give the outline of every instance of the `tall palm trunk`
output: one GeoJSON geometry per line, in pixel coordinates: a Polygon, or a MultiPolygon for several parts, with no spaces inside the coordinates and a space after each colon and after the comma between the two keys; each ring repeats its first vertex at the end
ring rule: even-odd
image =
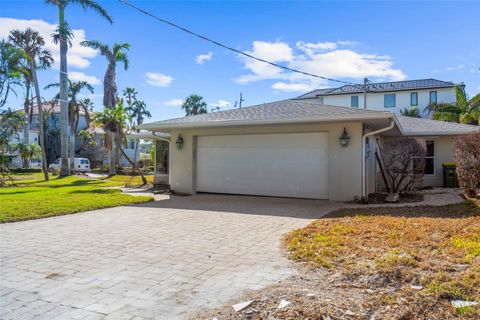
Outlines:
{"type": "Polygon", "coordinates": [[[64,15],[64,6],[59,4],[59,24],[60,36],[59,34],[60,42],[60,118],[61,140],[61,163],[60,176],[68,176],[70,173],[68,162],[68,90],[67,63],[67,55],[68,45],[65,32],[66,30],[64,15]]]}
{"type": "Polygon", "coordinates": [[[45,182],[49,180],[47,164],[46,155],[45,143],[44,124],[44,117],[42,103],[41,101],[39,85],[37,76],[36,71],[35,61],[30,61],[30,65],[32,76],[33,81],[35,89],[36,97],[38,108],[39,118],[40,142],[42,162],[42,168],[44,175],[45,182]]]}
{"type": "Polygon", "coordinates": [[[29,111],[30,109],[30,84],[28,81],[26,84],[26,92],[24,104],[24,108],[25,114],[27,118],[25,122],[24,129],[24,144],[29,144],[30,121],[29,111]]]}
{"type": "MultiPolygon", "coordinates": [[[[104,107],[111,109],[115,108],[116,102],[116,94],[117,90],[115,82],[116,73],[115,70],[115,63],[109,63],[107,71],[104,77],[104,95],[103,99],[104,107]]],[[[110,137],[111,143],[111,149],[109,153],[109,174],[111,175],[116,173],[116,166],[120,164],[120,157],[118,149],[122,146],[118,146],[113,135],[107,132],[110,137]]]]}
{"type": "Polygon", "coordinates": [[[69,158],[70,168],[72,172],[75,170],[74,164],[75,152],[76,134],[75,136],[74,128],[70,127],[69,144],[69,158]]]}
{"type": "MultiPolygon", "coordinates": [[[[125,158],[131,165],[134,172],[137,171],[140,175],[144,186],[145,185],[147,184],[147,181],[141,170],[139,168],[128,156],[123,149],[124,148],[119,148],[119,150],[121,153],[125,158]]],[[[116,139],[116,144],[121,146],[122,144],[121,137],[118,136],[118,133],[116,139]]]]}

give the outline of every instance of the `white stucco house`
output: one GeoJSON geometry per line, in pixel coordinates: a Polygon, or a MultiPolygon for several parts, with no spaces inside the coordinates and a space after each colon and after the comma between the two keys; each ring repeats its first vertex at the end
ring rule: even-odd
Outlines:
{"type": "Polygon", "coordinates": [[[403,117],[387,110],[374,110],[326,105],[318,99],[290,99],[237,109],[142,124],[139,128],[151,131],[153,136],[162,135],[162,141],[156,147],[156,164],[162,168],[161,175],[167,175],[171,188],[178,192],[193,194],[201,192],[323,199],[345,201],[364,196],[375,191],[378,185],[377,176],[377,166],[374,155],[378,143],[393,137],[406,136],[418,137],[427,145],[425,185],[442,186],[442,163],[452,160],[453,139],[459,135],[479,131],[480,127],[425,119],[403,117]],[[343,138],[347,135],[350,141],[346,144],[343,138]]]}
{"type": "Polygon", "coordinates": [[[421,117],[428,117],[428,114],[424,110],[430,102],[447,103],[456,102],[455,88],[456,84],[452,82],[448,82],[434,79],[422,79],[420,80],[412,80],[392,82],[376,83],[371,83],[366,86],[366,90],[361,86],[346,85],[336,88],[320,89],[309,92],[298,97],[297,99],[312,99],[326,105],[340,106],[356,108],[364,108],[365,104],[367,109],[387,111],[399,114],[401,110],[414,107],[419,109],[421,117]]]}

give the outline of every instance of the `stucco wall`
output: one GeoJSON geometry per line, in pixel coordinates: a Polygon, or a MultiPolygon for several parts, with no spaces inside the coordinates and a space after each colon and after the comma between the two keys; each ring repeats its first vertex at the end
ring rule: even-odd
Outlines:
{"type": "MultiPolygon", "coordinates": [[[[367,107],[370,109],[393,112],[400,115],[400,110],[411,107],[410,100],[410,92],[418,92],[418,107],[423,117],[427,117],[427,113],[423,112],[424,108],[429,104],[429,95],[430,91],[437,91],[437,102],[454,102],[456,101],[454,88],[441,88],[437,89],[419,90],[390,92],[396,94],[396,108],[384,108],[384,93],[367,93],[367,107]]],[[[351,107],[351,95],[357,95],[359,98],[359,108],[364,108],[364,99],[363,94],[343,94],[344,95],[328,96],[323,97],[323,103],[328,105],[351,107]]]]}
{"type": "Polygon", "coordinates": [[[195,184],[196,172],[196,137],[202,135],[246,134],[304,132],[328,132],[329,168],[329,200],[342,201],[353,200],[354,196],[361,196],[361,145],[362,123],[357,122],[346,123],[285,125],[265,126],[257,126],[199,129],[179,130],[172,131],[172,146],[170,150],[170,185],[174,191],[195,194],[196,190],[195,184]],[[340,147],[339,138],[345,126],[351,138],[349,147],[340,147]],[[179,150],[173,145],[179,134],[183,136],[184,142],[183,150],[179,150]]]}

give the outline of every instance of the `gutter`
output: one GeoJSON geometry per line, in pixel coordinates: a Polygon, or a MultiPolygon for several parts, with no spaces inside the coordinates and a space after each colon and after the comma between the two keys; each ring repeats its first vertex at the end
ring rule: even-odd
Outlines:
{"type": "Polygon", "coordinates": [[[362,189],[362,201],[368,201],[367,195],[368,185],[367,187],[366,170],[366,152],[365,148],[366,140],[367,137],[381,133],[390,130],[394,128],[396,123],[395,119],[394,117],[391,121],[390,125],[384,128],[371,132],[367,133],[362,136],[362,155],[361,182],[362,186],[361,191],[362,189]]]}

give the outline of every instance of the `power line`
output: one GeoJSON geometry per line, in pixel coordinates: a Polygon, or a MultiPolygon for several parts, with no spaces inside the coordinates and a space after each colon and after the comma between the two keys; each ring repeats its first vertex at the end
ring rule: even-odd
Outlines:
{"type": "Polygon", "coordinates": [[[325,80],[355,86],[361,86],[360,84],[344,81],[327,77],[321,76],[314,74],[291,68],[260,58],[254,56],[221,43],[215,40],[211,39],[207,37],[194,32],[188,29],[178,25],[172,22],[159,17],[145,10],[140,8],[126,0],[117,0],[120,2],[144,14],[161,22],[183,31],[196,37],[214,44],[218,46],[244,56],[276,67],[292,72],[325,80]]]}

